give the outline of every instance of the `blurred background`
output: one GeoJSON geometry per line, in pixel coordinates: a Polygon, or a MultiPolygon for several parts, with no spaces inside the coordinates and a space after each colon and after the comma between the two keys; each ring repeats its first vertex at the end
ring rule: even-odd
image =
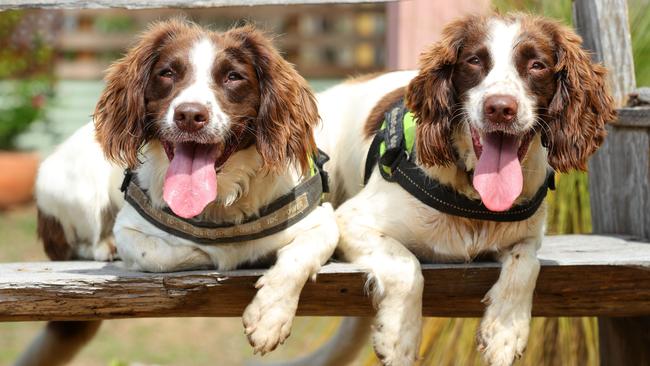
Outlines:
{"type": "MultiPolygon", "coordinates": [[[[317,92],[347,77],[372,72],[415,67],[418,53],[428,44],[436,40],[444,23],[464,13],[521,10],[553,17],[567,24],[572,23],[571,0],[411,0],[384,4],[235,7],[204,9],[16,11],[0,11],[0,262],[46,260],[35,234],[35,209],[31,199],[31,188],[39,160],[76,129],[88,121],[103,85],[101,79],[106,66],[122,54],[149,22],[181,15],[212,28],[224,30],[244,22],[251,22],[277,36],[275,43],[317,92]]],[[[99,334],[75,361],[73,365],[239,365],[253,356],[238,318],[191,318],[187,319],[157,319],[117,320],[105,322],[99,334]]],[[[598,363],[597,326],[594,318],[536,318],[533,322],[528,349],[519,365],[594,365],[598,363]]],[[[454,319],[430,318],[425,321],[421,354],[423,365],[482,365],[474,343],[478,319],[454,319]]],[[[584,173],[559,176],[558,189],[550,195],[549,233],[591,232],[591,222],[587,179],[584,173]]],[[[333,334],[340,318],[303,318],[296,319],[291,338],[265,360],[288,359],[315,349],[333,334]]],[[[628,0],[637,85],[650,85],[650,0],[628,0]]],[[[0,323],[0,365],[10,364],[44,324],[28,323],[0,323]]],[[[357,365],[378,365],[369,345],[357,361],[357,365]]]]}

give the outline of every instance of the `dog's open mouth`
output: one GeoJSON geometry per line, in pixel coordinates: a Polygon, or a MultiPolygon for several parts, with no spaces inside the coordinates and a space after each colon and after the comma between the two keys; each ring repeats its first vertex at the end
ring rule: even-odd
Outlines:
{"type": "Polygon", "coordinates": [[[532,133],[521,136],[517,136],[498,131],[486,132],[482,134],[470,127],[474,150],[478,160],[474,172],[473,185],[481,197],[483,203],[490,211],[504,211],[509,209],[522,192],[523,184],[523,177],[521,163],[526,154],[532,138],[532,133]]]}
{"type": "Polygon", "coordinates": [[[172,143],[167,141],[162,141],[163,147],[170,161],[169,167],[164,178],[163,193],[163,198],[173,212],[177,215],[184,218],[191,218],[200,214],[208,204],[216,199],[217,187],[216,164],[224,150],[223,144],[202,144],[191,142],[172,143]]]}

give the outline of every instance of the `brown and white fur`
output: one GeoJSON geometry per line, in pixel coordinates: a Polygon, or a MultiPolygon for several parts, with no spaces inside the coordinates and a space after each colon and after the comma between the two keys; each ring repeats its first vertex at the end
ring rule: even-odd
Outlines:
{"type": "MultiPolygon", "coordinates": [[[[108,69],[105,86],[94,115],[94,126],[85,126],[43,163],[37,187],[40,233],[48,253],[59,253],[52,259],[84,258],[111,259],[111,238],[102,224],[112,224],[112,213],[119,208],[113,230],[117,254],[128,269],[157,272],[212,268],[228,270],[276,257],[275,263],[257,283],[258,292],[243,314],[245,332],[255,351],[263,354],[272,350],[288,337],[302,287],[309,278],[314,278],[320,267],[332,254],[338,240],[338,232],[332,207],[328,204],[318,207],[299,222],[281,232],[255,240],[214,246],[198,244],[160,230],[141,217],[132,206],[123,202],[119,190],[121,166],[136,170],[140,186],[146,189],[154,205],[163,209],[167,204],[163,196],[166,173],[174,156],[178,156],[181,144],[203,145],[222,153],[232,146],[238,146],[222,165],[214,163],[217,174],[217,198],[205,207],[198,217],[217,223],[238,223],[257,214],[261,208],[288,192],[303,180],[309,167],[308,158],[316,149],[312,131],[318,120],[316,102],[305,80],[281,57],[263,34],[248,26],[221,33],[208,31],[188,22],[173,20],[154,24],[127,54],[108,69]],[[72,211],[76,206],[86,209],[87,214],[72,211]]],[[[79,346],[55,339],[60,333],[49,331],[31,350],[21,364],[55,364],[71,357],[79,346]]],[[[91,330],[99,323],[88,323],[91,330]]]]}
{"type": "MultiPolygon", "coordinates": [[[[377,309],[372,335],[376,353],[385,365],[411,365],[416,361],[420,344],[423,280],[419,262],[469,262],[481,254],[493,254],[503,264],[499,279],[484,298],[487,307],[478,332],[479,347],[489,365],[509,365],[524,352],[528,337],[533,293],[540,265],[536,255],[544,232],[546,212],[544,205],[530,218],[519,222],[490,222],[448,215],[426,206],[399,186],[382,178],[376,167],[367,185],[363,185],[364,166],[369,146],[389,106],[402,97],[417,119],[416,150],[418,167],[428,175],[470,198],[481,199],[467,173],[476,167],[478,146],[472,141],[472,128],[483,139],[487,131],[501,131],[515,136],[521,144],[529,135],[530,143],[519,155],[523,173],[523,189],[515,204],[529,200],[543,183],[549,166],[560,172],[585,168],[587,159],[601,144],[605,135],[605,124],[614,118],[611,98],[605,88],[605,69],[591,62],[589,55],[581,49],[581,40],[572,30],[551,20],[527,15],[516,14],[511,16],[471,17],[456,21],[446,27],[442,39],[421,55],[419,71],[390,73],[368,79],[352,80],[317,95],[323,125],[317,136],[318,145],[332,157],[326,168],[330,173],[335,204],[341,204],[336,211],[341,238],[337,251],[344,260],[358,264],[368,271],[371,294],[377,309]],[[514,100],[515,110],[507,119],[486,117],[489,97],[497,95],[514,100]]],[[[334,341],[325,352],[318,352],[316,358],[303,360],[303,364],[331,364],[344,344],[334,341]]]]}

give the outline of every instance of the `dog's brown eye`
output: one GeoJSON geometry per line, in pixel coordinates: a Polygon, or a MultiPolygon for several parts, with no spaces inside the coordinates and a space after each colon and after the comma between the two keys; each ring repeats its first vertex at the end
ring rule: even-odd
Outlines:
{"type": "Polygon", "coordinates": [[[227,81],[233,81],[242,80],[243,78],[244,77],[240,74],[234,71],[232,71],[227,74],[227,81]]]}
{"type": "Polygon", "coordinates": [[[466,62],[472,65],[477,66],[481,65],[481,61],[478,56],[472,56],[466,60],[466,62]]]}
{"type": "Polygon", "coordinates": [[[159,76],[163,78],[167,78],[169,79],[173,78],[174,74],[172,70],[170,69],[164,69],[159,72],[159,76]]]}
{"type": "Polygon", "coordinates": [[[540,71],[546,69],[546,65],[544,65],[544,63],[538,61],[534,61],[530,64],[530,68],[531,70],[540,71]]]}

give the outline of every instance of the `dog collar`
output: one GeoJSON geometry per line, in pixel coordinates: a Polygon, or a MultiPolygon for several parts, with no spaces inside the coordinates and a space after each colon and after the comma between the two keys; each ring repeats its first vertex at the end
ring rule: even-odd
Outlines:
{"type": "Polygon", "coordinates": [[[158,228],[168,233],[196,243],[208,245],[227,244],[237,243],[262,238],[280,232],[298,222],[320,205],[322,195],[328,191],[327,174],[323,171],[322,166],[329,158],[319,150],[318,156],[310,160],[310,176],[287,193],[261,209],[258,216],[252,217],[239,224],[218,224],[194,218],[189,220],[176,215],[168,208],[157,208],[153,206],[150,198],[146,191],[139,186],[136,174],[130,170],[126,170],[121,189],[125,194],[125,200],[145,219],[158,228]]]}
{"type": "Polygon", "coordinates": [[[546,180],[531,199],[502,212],[489,211],[480,200],[470,199],[426,175],[415,163],[415,149],[416,123],[413,113],[407,110],[404,104],[404,100],[400,100],[386,112],[384,122],[372,141],[366,160],[364,179],[365,185],[377,164],[383,179],[398,184],[413,196],[428,206],[447,214],[473,219],[503,222],[510,222],[521,221],[529,218],[535,213],[542,203],[549,189],[555,190],[553,169],[548,171],[546,180]]]}

